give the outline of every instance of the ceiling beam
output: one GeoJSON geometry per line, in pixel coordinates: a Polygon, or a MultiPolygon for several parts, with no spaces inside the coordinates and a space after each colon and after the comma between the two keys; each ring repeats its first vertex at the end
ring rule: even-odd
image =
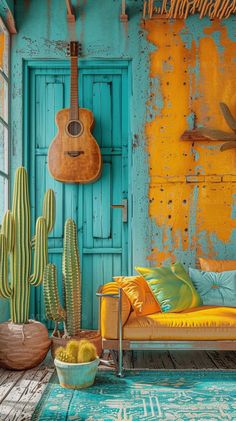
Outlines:
{"type": "Polygon", "coordinates": [[[14,17],[12,11],[5,0],[2,0],[0,3],[0,15],[2,18],[10,33],[11,34],[16,34],[17,32],[14,17]]]}
{"type": "Polygon", "coordinates": [[[126,0],[120,0],[122,1],[121,8],[120,21],[123,22],[127,22],[128,20],[128,14],[126,12],[126,0]]]}

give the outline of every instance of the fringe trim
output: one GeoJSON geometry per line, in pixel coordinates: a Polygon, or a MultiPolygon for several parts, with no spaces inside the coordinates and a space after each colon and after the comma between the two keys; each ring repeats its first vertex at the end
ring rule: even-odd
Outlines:
{"type": "Polygon", "coordinates": [[[201,19],[206,16],[210,17],[212,19],[216,18],[219,19],[225,19],[229,18],[231,14],[236,14],[236,0],[161,0],[161,6],[154,6],[154,0],[144,0],[143,18],[151,18],[156,15],[163,15],[170,19],[174,19],[179,18],[186,19],[190,15],[197,13],[199,13],[201,19]]]}

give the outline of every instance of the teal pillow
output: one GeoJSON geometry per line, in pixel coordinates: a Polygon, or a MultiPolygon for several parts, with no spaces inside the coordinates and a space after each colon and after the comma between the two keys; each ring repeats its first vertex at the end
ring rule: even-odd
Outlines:
{"type": "Polygon", "coordinates": [[[180,263],[176,263],[168,267],[154,268],[146,268],[136,267],[137,272],[141,274],[146,280],[160,306],[162,312],[180,312],[187,309],[198,306],[202,304],[201,299],[194,286],[188,274],[180,263]]]}
{"type": "Polygon", "coordinates": [[[196,269],[190,268],[189,270],[189,274],[196,288],[202,299],[204,305],[210,306],[212,305],[219,306],[236,307],[236,271],[213,272],[209,272],[201,271],[196,269]]]}

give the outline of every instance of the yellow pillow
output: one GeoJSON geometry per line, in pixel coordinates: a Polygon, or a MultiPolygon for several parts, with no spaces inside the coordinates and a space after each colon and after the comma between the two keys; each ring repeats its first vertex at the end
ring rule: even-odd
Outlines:
{"type": "Polygon", "coordinates": [[[113,278],[119,285],[121,287],[128,297],[135,312],[136,316],[142,316],[151,314],[156,313],[161,311],[159,306],[153,294],[146,281],[142,276],[133,276],[127,277],[122,276],[118,277],[113,278]]]}
{"type": "Polygon", "coordinates": [[[201,270],[205,271],[216,272],[220,272],[236,270],[236,260],[217,260],[209,259],[199,258],[200,266],[201,270]]]}

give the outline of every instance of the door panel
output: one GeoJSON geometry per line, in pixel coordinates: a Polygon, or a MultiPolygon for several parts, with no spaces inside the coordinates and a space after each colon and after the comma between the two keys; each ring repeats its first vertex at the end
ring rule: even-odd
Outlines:
{"type": "Polygon", "coordinates": [[[111,238],[111,163],[103,163],[103,173],[102,177],[93,187],[93,230],[92,234],[94,238],[107,239],[111,238]]]}
{"type": "MultiPolygon", "coordinates": [[[[57,265],[59,289],[62,297],[61,259],[63,247],[63,229],[66,218],[71,217],[77,222],[81,263],[82,285],[82,323],[84,328],[97,328],[97,320],[98,302],[95,294],[98,286],[112,280],[112,276],[128,273],[128,223],[122,223],[122,209],[111,209],[111,204],[121,204],[123,199],[128,198],[128,176],[127,169],[128,149],[127,145],[128,135],[128,115],[127,108],[128,100],[127,77],[127,68],[122,67],[106,66],[102,63],[96,62],[96,66],[80,65],[79,86],[80,106],[91,109],[95,116],[94,135],[101,148],[103,160],[102,176],[97,182],[89,185],[72,185],[59,183],[50,176],[47,166],[47,154],[48,148],[57,130],[54,120],[56,112],[62,108],[69,106],[70,78],[70,72],[68,67],[45,67],[35,66],[30,69],[29,88],[30,92],[29,107],[30,142],[28,155],[30,159],[28,163],[32,204],[32,213],[33,227],[37,216],[42,214],[42,207],[44,192],[51,187],[56,193],[56,221],[54,229],[49,238],[49,260],[57,265]]],[[[32,289],[31,304],[31,316],[45,322],[42,288],[32,289]]],[[[50,329],[53,325],[48,323],[50,329]]]]}

